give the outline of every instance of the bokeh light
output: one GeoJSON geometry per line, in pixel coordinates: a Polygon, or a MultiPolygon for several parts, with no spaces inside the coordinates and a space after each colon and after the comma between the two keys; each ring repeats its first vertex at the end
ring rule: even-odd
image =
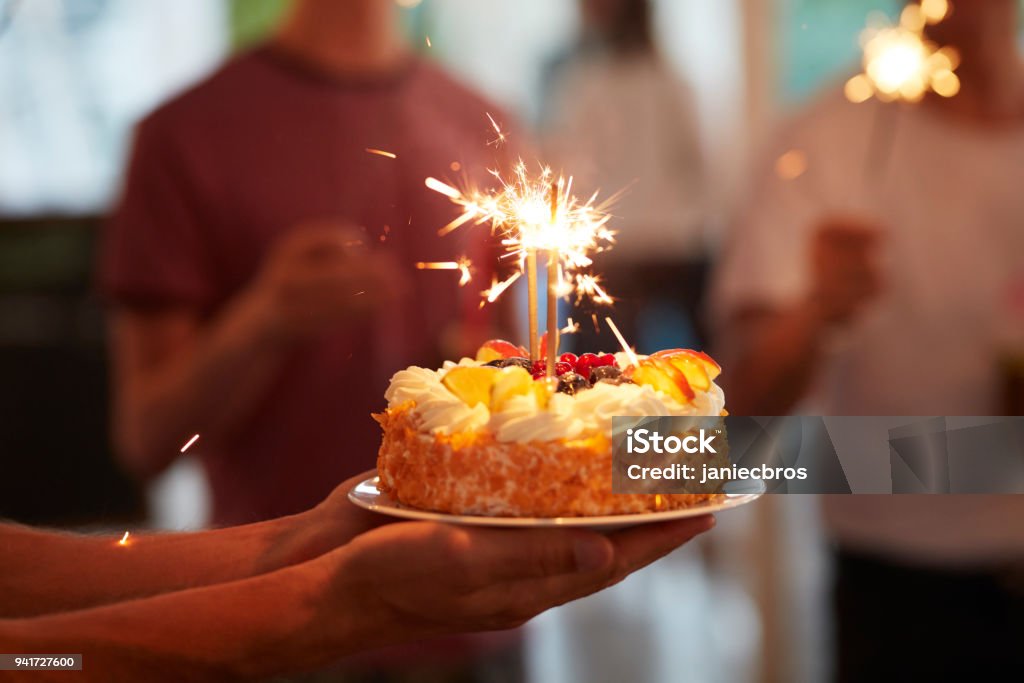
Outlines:
{"type": "Polygon", "coordinates": [[[847,99],[856,103],[864,102],[874,96],[885,102],[897,100],[917,103],[930,90],[943,97],[952,97],[960,91],[959,79],[954,72],[960,61],[957,52],[951,48],[938,46],[924,37],[924,27],[942,20],[948,13],[948,3],[941,0],[920,4],[912,4],[903,9],[898,25],[871,25],[862,33],[863,59],[863,72],[848,80],[844,89],[847,99]]]}

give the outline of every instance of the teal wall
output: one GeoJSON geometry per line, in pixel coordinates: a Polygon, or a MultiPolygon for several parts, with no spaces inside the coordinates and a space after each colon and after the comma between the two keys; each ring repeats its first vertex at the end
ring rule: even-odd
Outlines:
{"type": "Polygon", "coordinates": [[[830,81],[839,79],[856,68],[860,56],[859,35],[866,24],[866,18],[870,12],[880,10],[895,18],[903,3],[899,0],[780,0],[778,45],[781,52],[779,60],[779,90],[783,104],[798,103],[813,95],[816,90],[830,81]]]}

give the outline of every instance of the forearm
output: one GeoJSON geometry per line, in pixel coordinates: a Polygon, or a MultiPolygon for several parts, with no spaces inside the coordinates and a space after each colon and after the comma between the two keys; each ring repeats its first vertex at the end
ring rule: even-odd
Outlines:
{"type": "Polygon", "coordinates": [[[131,468],[144,475],[160,470],[176,458],[182,445],[195,433],[201,434],[206,445],[216,445],[262,395],[283,360],[287,346],[266,334],[258,302],[244,293],[183,348],[176,349],[164,360],[119,382],[115,427],[119,450],[131,468]]]}
{"type": "Polygon", "coordinates": [[[85,680],[123,680],[218,681],[269,677],[277,673],[321,666],[350,651],[355,610],[335,603],[329,611],[322,604],[331,578],[322,562],[311,562],[250,579],[70,613],[0,623],[0,652],[71,652],[83,654],[85,680]]]}
{"type": "Polygon", "coordinates": [[[263,573],[306,559],[333,546],[337,539],[324,538],[319,544],[314,535],[328,536],[334,530],[318,522],[315,510],[298,515],[245,526],[186,534],[152,534],[130,535],[123,545],[120,536],[87,536],[41,531],[10,525],[0,526],[0,617],[25,617],[83,608],[189,588],[226,582],[263,573]]]}
{"type": "Polygon", "coordinates": [[[822,342],[826,327],[814,306],[802,304],[782,311],[760,313],[733,325],[729,336],[732,340],[728,377],[723,376],[731,413],[739,415],[784,415],[791,411],[808,390],[820,363],[822,342]]]}

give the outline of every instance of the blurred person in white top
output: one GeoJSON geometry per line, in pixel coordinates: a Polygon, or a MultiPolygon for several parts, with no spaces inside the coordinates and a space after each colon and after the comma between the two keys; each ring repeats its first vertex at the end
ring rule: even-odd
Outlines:
{"type": "MultiPolygon", "coordinates": [[[[997,415],[1009,410],[1000,400],[1000,346],[1016,322],[1005,302],[1024,274],[1024,71],[1017,45],[1019,0],[955,3],[951,15],[928,31],[934,42],[960,50],[962,91],[950,100],[930,95],[918,104],[848,103],[838,90],[823,95],[776,137],[772,151],[722,257],[712,300],[731,413],[746,415],[783,415],[795,410],[828,415],[997,415]],[[892,141],[874,167],[869,149],[878,115],[882,139],[892,141]],[[794,180],[779,158],[789,152],[788,162],[806,163],[806,171],[794,180]]],[[[997,663],[1021,665],[1024,636],[1024,496],[828,496],[824,501],[826,521],[838,548],[836,592],[840,680],[855,680],[878,673],[897,654],[903,675],[949,677],[960,671],[980,672],[997,663]]]]}
{"type": "Polygon", "coordinates": [[[692,316],[699,293],[689,286],[666,286],[665,279],[681,284],[691,279],[699,286],[706,254],[706,203],[704,199],[704,165],[692,95],[655,47],[649,0],[580,0],[582,30],[576,45],[550,68],[542,125],[542,139],[546,160],[572,174],[580,194],[587,195],[599,189],[604,197],[623,191],[612,207],[619,238],[614,249],[601,259],[600,269],[618,299],[617,319],[629,338],[644,346],[633,324],[643,306],[658,303],[652,299],[665,294],[675,296],[676,309],[692,316]]]}

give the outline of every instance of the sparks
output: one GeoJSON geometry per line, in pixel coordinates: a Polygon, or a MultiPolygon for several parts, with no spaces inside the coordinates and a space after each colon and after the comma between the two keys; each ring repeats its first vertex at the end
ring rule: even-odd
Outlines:
{"type": "Polygon", "coordinates": [[[425,38],[425,42],[427,47],[430,48],[432,47],[432,44],[429,36],[426,36],[425,38]]]}
{"type": "Polygon", "coordinates": [[[605,321],[619,342],[624,351],[629,358],[632,366],[639,366],[639,360],[635,353],[626,341],[611,318],[606,316],[605,321]]]}
{"type": "Polygon", "coordinates": [[[365,151],[368,153],[392,159],[397,159],[397,155],[395,153],[383,150],[372,148],[365,148],[365,151]]]}
{"type": "Polygon", "coordinates": [[[504,292],[509,287],[524,274],[520,271],[518,271],[504,281],[498,282],[496,276],[492,280],[492,286],[488,289],[481,293],[487,303],[492,303],[498,299],[504,292]]]}
{"type": "Polygon", "coordinates": [[[499,146],[507,141],[507,136],[501,129],[499,125],[495,120],[490,113],[485,112],[485,113],[498,137],[494,140],[491,141],[487,144],[492,145],[499,146]]]}
{"type": "MultiPolygon", "coordinates": [[[[505,252],[502,258],[516,264],[516,278],[525,271],[528,253],[542,251],[555,256],[557,263],[556,294],[567,301],[575,293],[577,303],[585,299],[600,304],[612,303],[613,298],[601,287],[599,278],[585,271],[593,264],[592,255],[613,247],[615,233],[606,226],[611,218],[607,211],[613,199],[598,203],[596,193],[584,202],[572,195],[573,178],[556,177],[550,168],[541,166],[537,174],[531,175],[521,159],[515,166],[511,179],[505,179],[498,171],[490,171],[500,184],[500,190],[487,192],[471,189],[461,190],[434,178],[426,178],[427,188],[446,196],[464,212],[439,231],[439,235],[445,235],[465,225],[488,225],[492,233],[498,236],[505,252]]],[[[491,302],[515,280],[511,279],[485,290],[484,295],[491,302]]]]}
{"type": "Polygon", "coordinates": [[[195,434],[185,445],[181,447],[180,452],[185,453],[199,438],[200,434],[195,434]]]}
{"type": "Polygon", "coordinates": [[[472,278],[471,261],[464,257],[459,262],[459,269],[460,273],[459,286],[462,287],[471,282],[472,278]]]}
{"type": "Polygon", "coordinates": [[[464,256],[455,261],[435,262],[416,262],[416,268],[422,270],[457,270],[460,272],[459,287],[466,286],[472,279],[472,261],[464,256]]]}
{"type": "Polygon", "coordinates": [[[574,334],[578,332],[580,328],[580,324],[573,321],[572,317],[568,317],[566,326],[560,330],[560,333],[565,335],[574,334]]]}
{"type": "Polygon", "coordinates": [[[575,291],[577,295],[577,303],[585,297],[589,297],[594,303],[610,305],[615,301],[600,285],[600,277],[590,274],[576,274],[576,280],[575,291]]]}
{"type": "Polygon", "coordinates": [[[129,542],[129,538],[130,532],[125,530],[124,534],[118,542],[118,545],[123,546],[127,546],[129,542]]]}
{"type": "Polygon", "coordinates": [[[455,188],[432,177],[428,177],[425,181],[426,186],[430,189],[445,195],[452,199],[458,199],[461,197],[461,193],[455,188]]]}
{"type": "Polygon", "coordinates": [[[905,7],[897,25],[886,22],[875,22],[862,33],[861,40],[863,51],[863,72],[848,80],[843,91],[851,102],[860,103],[874,97],[886,102],[897,101],[918,102],[930,91],[944,97],[951,97],[959,93],[960,83],[955,71],[959,63],[958,53],[952,48],[938,46],[924,37],[924,26],[940,22],[948,14],[948,4],[942,0],[923,0],[922,4],[910,4],[905,7]]]}

